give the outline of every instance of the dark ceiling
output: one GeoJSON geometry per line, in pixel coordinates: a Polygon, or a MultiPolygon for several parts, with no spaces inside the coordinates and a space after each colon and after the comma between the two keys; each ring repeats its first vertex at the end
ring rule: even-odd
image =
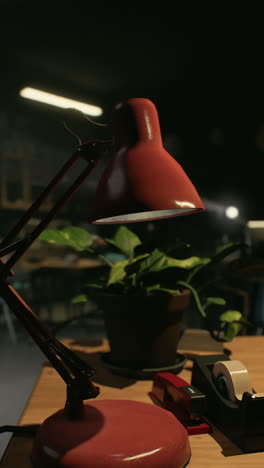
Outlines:
{"type": "MultiPolygon", "coordinates": [[[[184,16],[165,9],[167,5],[154,7],[149,12],[132,4],[121,8],[113,7],[112,3],[92,5],[88,2],[47,2],[40,6],[32,2],[11,1],[1,1],[1,89],[2,113],[6,112],[11,120],[21,116],[29,119],[28,127],[44,141],[49,137],[54,140],[66,139],[63,127],[59,131],[55,120],[62,115],[44,105],[24,101],[18,94],[19,88],[28,85],[100,105],[104,110],[104,115],[98,120],[109,123],[113,106],[118,102],[129,97],[146,97],[152,99],[158,108],[164,143],[184,167],[204,197],[226,203],[239,203],[247,218],[262,217],[262,174],[263,144],[256,144],[256,135],[264,121],[264,108],[263,29],[256,13],[251,19],[246,11],[243,17],[217,12],[194,12],[184,16]]],[[[66,143],[72,142],[67,134],[66,143]]],[[[259,142],[263,133],[259,133],[259,142]]]]}

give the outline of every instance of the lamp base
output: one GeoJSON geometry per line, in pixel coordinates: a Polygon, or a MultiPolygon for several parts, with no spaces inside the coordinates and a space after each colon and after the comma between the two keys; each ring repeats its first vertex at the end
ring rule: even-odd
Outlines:
{"type": "Polygon", "coordinates": [[[84,415],[81,420],[71,421],[66,418],[64,410],[60,410],[45,420],[38,432],[35,439],[31,456],[33,468],[117,468],[128,467],[153,468],[184,468],[188,463],[191,455],[187,431],[173,414],[153,404],[127,400],[94,400],[84,406],[84,415]]]}
{"type": "Polygon", "coordinates": [[[173,365],[164,367],[150,368],[137,368],[117,366],[111,362],[111,352],[105,352],[100,354],[100,358],[104,366],[108,368],[112,373],[126,377],[130,377],[138,379],[149,379],[153,378],[156,373],[161,372],[170,372],[176,374],[180,372],[186,363],[188,359],[184,355],[179,353],[175,353],[175,361],[173,365]]]}

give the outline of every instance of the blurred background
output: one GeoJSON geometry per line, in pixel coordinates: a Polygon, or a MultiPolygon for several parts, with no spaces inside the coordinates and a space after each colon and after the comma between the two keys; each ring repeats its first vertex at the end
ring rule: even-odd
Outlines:
{"type": "MultiPolygon", "coordinates": [[[[263,225],[253,227],[248,222],[263,220],[262,197],[263,182],[262,161],[264,153],[263,29],[257,12],[241,11],[232,12],[194,9],[187,14],[176,7],[174,12],[165,4],[150,7],[133,4],[118,7],[109,3],[100,5],[89,2],[46,2],[40,5],[30,1],[26,3],[18,0],[7,1],[1,0],[0,35],[1,65],[0,84],[0,237],[2,238],[30,205],[77,147],[79,141],[65,128],[65,124],[84,141],[95,138],[111,139],[111,124],[112,110],[118,102],[131,97],[143,97],[151,99],[157,107],[165,149],[181,164],[200,193],[207,209],[203,214],[130,226],[144,238],[161,239],[181,238],[195,245],[199,254],[211,254],[227,242],[246,241],[262,257],[263,225]],[[87,121],[81,113],[53,106],[22,97],[21,92],[26,86],[100,107],[101,114],[91,119],[108,126],[99,126],[87,121]]],[[[104,235],[112,234],[116,227],[88,226],[87,214],[96,184],[110,155],[106,155],[104,162],[83,185],[52,224],[53,228],[71,225],[83,226],[95,234],[104,235]]],[[[32,296],[32,271],[47,265],[50,255],[61,256],[63,262],[70,252],[50,250],[49,246],[36,242],[17,266],[17,286],[32,296]]],[[[73,171],[58,188],[56,192],[29,225],[29,231],[53,204],[77,172],[73,171]]]]}

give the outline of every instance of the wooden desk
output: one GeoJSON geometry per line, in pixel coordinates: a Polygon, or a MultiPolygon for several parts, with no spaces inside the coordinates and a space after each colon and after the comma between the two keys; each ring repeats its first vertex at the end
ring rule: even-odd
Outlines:
{"type": "MultiPolygon", "coordinates": [[[[195,468],[220,468],[224,467],[241,468],[264,468],[264,453],[244,454],[222,434],[215,430],[213,434],[198,435],[190,437],[192,456],[189,466],[195,468]]],[[[85,358],[89,357],[89,362],[97,368],[97,377],[95,381],[100,385],[101,393],[98,398],[103,399],[109,398],[114,399],[131,399],[151,403],[148,393],[151,389],[152,381],[138,381],[113,375],[106,369],[102,367],[98,353],[109,349],[106,339],[101,344],[96,342],[88,344],[82,341],[66,340],[65,343],[85,358]]],[[[43,369],[39,379],[25,409],[20,421],[21,424],[37,424],[65,405],[65,385],[54,369],[47,364],[43,369]]],[[[225,346],[232,351],[232,359],[240,360],[247,368],[251,377],[254,389],[259,392],[264,391],[264,337],[246,337],[242,336],[225,346]]],[[[29,455],[31,450],[33,439],[29,437],[13,437],[1,464],[2,468],[30,468],[29,455]]],[[[180,374],[185,380],[190,381],[191,375],[190,371],[191,361],[188,361],[184,369],[180,374]]],[[[198,354],[209,354],[203,351],[198,354]]]]}

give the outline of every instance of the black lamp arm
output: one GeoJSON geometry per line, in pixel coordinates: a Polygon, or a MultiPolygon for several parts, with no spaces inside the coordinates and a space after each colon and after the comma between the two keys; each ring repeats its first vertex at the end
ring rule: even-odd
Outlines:
{"type": "Polygon", "coordinates": [[[9,274],[10,270],[17,262],[37,238],[40,234],[49,224],[55,216],[71,198],[97,165],[101,158],[103,152],[109,145],[110,141],[104,141],[94,140],[80,145],[77,150],[65,164],[37,199],[3,240],[0,246],[0,254],[2,249],[9,247],[9,244],[14,238],[28,222],[51,193],[52,193],[59,183],[74,166],[79,159],[84,159],[88,162],[87,166],[65,192],[53,207],[39,223],[29,235],[28,233],[24,240],[15,251],[5,264],[0,267],[0,277],[9,274]]]}
{"type": "Polygon", "coordinates": [[[23,246],[28,242],[28,235],[25,235],[24,237],[0,249],[0,258],[1,258],[6,255],[17,250],[18,249],[23,246]]]}
{"type": "Polygon", "coordinates": [[[99,393],[99,389],[92,384],[90,380],[95,373],[94,368],[80,358],[53,336],[18,293],[12,286],[4,281],[0,281],[0,289],[1,295],[28,332],[62,378],[67,385],[67,401],[72,396],[76,402],[78,394],[80,404],[84,399],[95,398],[99,393]],[[72,389],[76,390],[73,393],[72,389]]]}
{"type": "Polygon", "coordinates": [[[10,252],[14,252],[5,264],[0,260],[0,295],[23,324],[36,343],[63,379],[67,385],[67,399],[66,406],[69,416],[74,413],[73,409],[77,407],[81,409],[83,400],[97,396],[100,390],[89,381],[96,371],[54,337],[13,287],[8,282],[8,277],[11,273],[11,269],[65,204],[74,194],[89,175],[100,160],[103,151],[109,147],[112,142],[95,140],[80,145],[77,150],[64,165],[37,199],[7,235],[0,245],[0,258],[10,252]],[[61,198],[39,223],[32,232],[21,239],[14,241],[16,237],[59,183],[80,158],[87,160],[87,166],[65,192],[61,198]]]}

